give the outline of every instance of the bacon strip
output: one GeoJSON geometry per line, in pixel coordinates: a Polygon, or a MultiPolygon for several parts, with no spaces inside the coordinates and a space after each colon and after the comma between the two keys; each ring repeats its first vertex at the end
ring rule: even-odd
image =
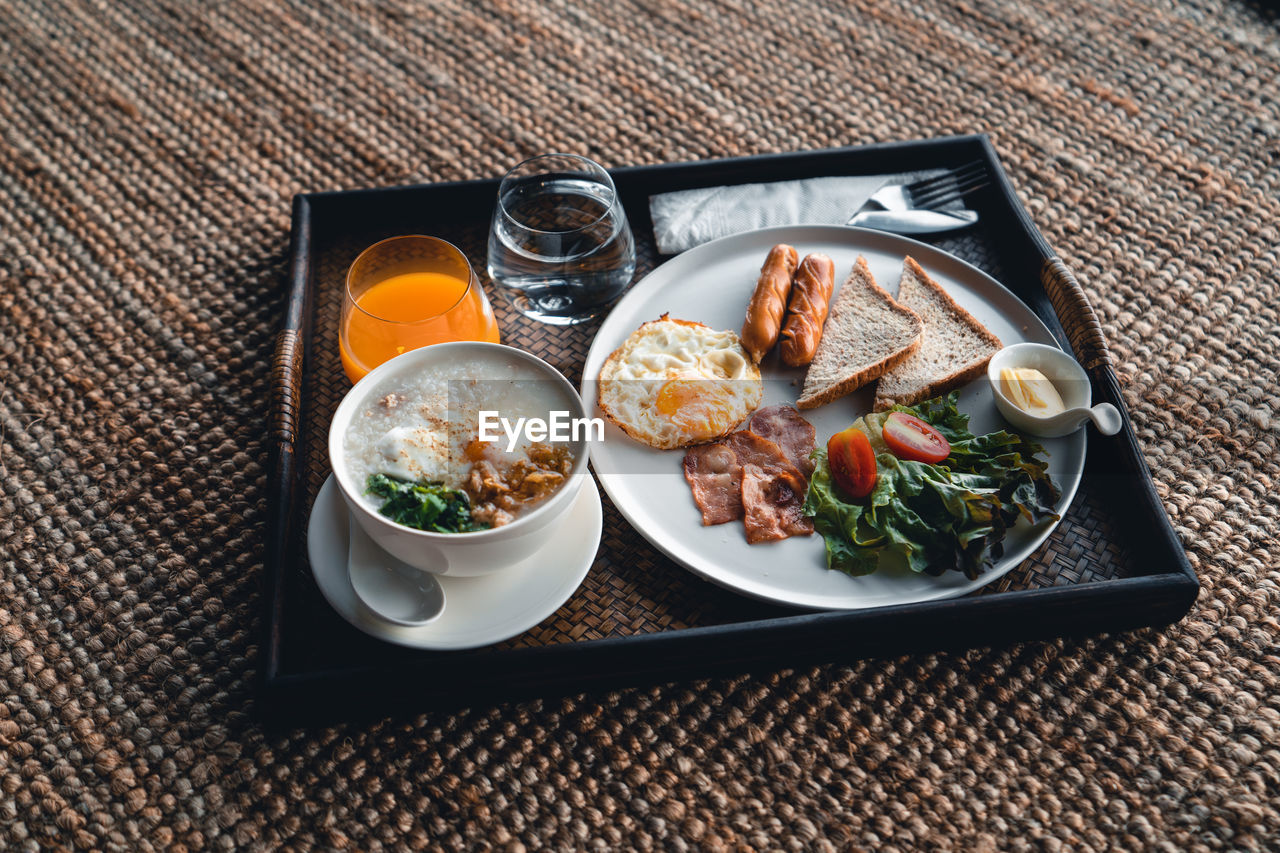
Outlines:
{"type": "Polygon", "coordinates": [[[812,521],[801,514],[808,484],[796,469],[771,474],[754,464],[744,465],[742,479],[742,499],[745,509],[744,522],[747,540],[751,544],[784,539],[796,535],[808,535],[814,532],[812,521]]]}
{"type": "MultiPolygon", "coordinates": [[[[789,460],[786,452],[776,443],[747,429],[732,434],[718,442],[694,447],[687,451],[683,461],[684,474],[702,515],[704,525],[713,525],[744,518],[748,543],[780,540],[793,535],[808,535],[814,531],[811,522],[800,514],[807,489],[807,476],[789,460]]],[[[786,423],[782,433],[793,438],[798,430],[785,413],[779,413],[778,420],[786,423]]]]}
{"type": "Polygon", "coordinates": [[[748,421],[747,430],[778,445],[789,461],[808,478],[816,467],[810,456],[815,447],[816,430],[794,407],[787,405],[774,405],[757,410],[748,421]]]}
{"type": "Polygon", "coordinates": [[[741,467],[733,451],[722,442],[694,446],[686,452],[683,463],[684,476],[689,484],[695,501],[701,511],[704,526],[720,524],[743,518],[744,509],[741,498],[741,467]]]}

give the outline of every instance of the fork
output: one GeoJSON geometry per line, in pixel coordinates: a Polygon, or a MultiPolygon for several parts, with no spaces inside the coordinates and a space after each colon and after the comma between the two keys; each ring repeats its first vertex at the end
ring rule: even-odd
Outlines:
{"type": "Polygon", "coordinates": [[[872,195],[860,210],[864,210],[874,204],[878,209],[887,210],[937,209],[960,200],[966,195],[991,183],[984,161],[976,160],[939,175],[919,180],[909,184],[894,184],[883,187],[872,195]]]}
{"type": "Polygon", "coordinates": [[[979,218],[978,211],[963,209],[938,209],[958,201],[968,194],[987,185],[990,181],[985,162],[973,161],[939,175],[906,184],[892,184],[878,189],[845,224],[904,234],[928,234],[954,230],[974,224],[979,218]]]}

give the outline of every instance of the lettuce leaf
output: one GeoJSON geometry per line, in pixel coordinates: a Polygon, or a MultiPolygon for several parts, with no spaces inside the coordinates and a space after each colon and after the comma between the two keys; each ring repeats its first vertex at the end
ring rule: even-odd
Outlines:
{"type": "Polygon", "coordinates": [[[803,510],[824,538],[828,568],[856,576],[875,572],[883,556],[898,556],[914,571],[937,576],[952,569],[974,579],[1003,555],[1003,538],[1020,517],[1035,523],[1050,517],[1061,493],[1049,476],[1042,446],[1004,430],[977,436],[969,431],[967,416],[957,410],[958,392],[910,406],[896,406],[888,411],[905,411],[928,422],[951,443],[951,454],[938,465],[899,459],[888,451],[880,432],[888,412],[866,415],[854,424],[867,434],[876,453],[878,480],[871,494],[861,502],[847,499],[832,479],[825,449],[813,451],[816,467],[803,510]]]}

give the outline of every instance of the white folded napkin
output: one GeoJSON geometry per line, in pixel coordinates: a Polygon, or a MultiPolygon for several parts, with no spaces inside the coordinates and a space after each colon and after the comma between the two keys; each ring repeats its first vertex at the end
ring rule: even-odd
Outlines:
{"type": "Polygon", "coordinates": [[[772,226],[803,224],[845,224],[875,191],[890,181],[910,181],[930,173],[914,173],[909,175],[843,176],[683,190],[650,197],[650,211],[657,248],[661,254],[675,254],[720,237],[772,226]]]}

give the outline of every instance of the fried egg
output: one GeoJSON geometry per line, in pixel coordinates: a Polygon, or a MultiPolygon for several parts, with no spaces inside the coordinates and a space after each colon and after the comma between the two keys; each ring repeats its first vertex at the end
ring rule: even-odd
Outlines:
{"type": "Polygon", "coordinates": [[[606,417],[634,439],[659,449],[672,449],[712,441],[729,433],[759,406],[764,389],[759,369],[748,357],[735,331],[717,331],[701,323],[671,319],[664,314],[659,320],[647,322],[629,336],[607,359],[600,373],[598,402],[606,417]]]}

